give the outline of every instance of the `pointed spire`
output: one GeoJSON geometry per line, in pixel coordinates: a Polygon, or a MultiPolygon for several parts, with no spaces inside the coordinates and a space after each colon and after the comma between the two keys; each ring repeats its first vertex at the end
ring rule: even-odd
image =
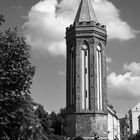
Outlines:
{"type": "Polygon", "coordinates": [[[97,23],[97,20],[94,10],[92,6],[91,0],[81,0],[80,6],[79,6],[76,17],[75,18],[74,23],[86,21],[96,21],[97,23]]]}

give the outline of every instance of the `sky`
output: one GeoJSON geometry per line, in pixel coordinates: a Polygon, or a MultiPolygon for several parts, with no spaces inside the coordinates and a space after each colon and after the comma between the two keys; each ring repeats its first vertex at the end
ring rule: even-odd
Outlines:
{"type": "MultiPolygon", "coordinates": [[[[33,100],[41,104],[49,111],[55,110],[54,111],[58,112],[60,108],[64,108],[66,104],[66,72],[65,74],[66,66],[66,57],[65,50],[66,52],[65,37],[65,28],[73,23],[80,0],[0,0],[0,13],[4,15],[6,21],[4,24],[4,28],[13,27],[17,26],[21,34],[26,37],[26,41],[32,48],[31,55],[31,59],[32,63],[36,66],[36,73],[33,80],[33,84],[31,88],[33,100]]],[[[140,12],[140,7],[139,9],[140,1],[138,0],[91,0],[94,9],[99,22],[107,26],[108,38],[108,43],[106,47],[107,63],[107,87],[108,102],[114,106],[114,108],[117,112],[119,117],[123,117],[130,109],[140,101],[140,54],[140,20],[139,16],[140,12]]]]}

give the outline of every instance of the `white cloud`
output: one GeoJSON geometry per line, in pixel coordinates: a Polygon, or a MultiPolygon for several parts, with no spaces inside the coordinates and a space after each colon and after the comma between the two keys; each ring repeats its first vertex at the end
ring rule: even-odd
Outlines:
{"type": "Polygon", "coordinates": [[[131,74],[136,76],[140,76],[140,63],[133,62],[131,63],[128,65],[129,64],[124,64],[124,70],[129,71],[131,71],[131,74]]]}
{"type": "Polygon", "coordinates": [[[120,12],[112,3],[107,0],[95,0],[93,3],[94,8],[96,12],[97,18],[98,16],[99,21],[107,26],[108,35],[110,39],[116,39],[123,40],[127,40],[135,37],[136,31],[129,26],[127,22],[123,21],[120,17],[120,12]]]}
{"type": "Polygon", "coordinates": [[[119,91],[117,94],[119,95],[117,96],[123,97],[121,96],[125,96],[127,97],[125,98],[130,98],[126,96],[137,97],[140,97],[140,84],[139,86],[140,80],[140,63],[133,62],[128,65],[126,63],[124,66],[125,71],[126,70],[127,70],[129,71],[124,74],[120,74],[118,75],[114,72],[109,75],[107,79],[108,79],[108,87],[109,91],[111,88],[111,90],[113,89],[119,91]]]}
{"type": "Polygon", "coordinates": [[[67,19],[63,17],[59,16],[56,15],[56,7],[57,3],[56,0],[44,0],[46,1],[41,1],[32,7],[28,15],[28,22],[25,23],[23,27],[25,32],[25,35],[27,39],[27,43],[37,49],[42,49],[46,50],[52,54],[57,55],[65,55],[65,39],[64,41],[65,33],[65,27],[70,24],[70,22],[68,18],[67,19]]]}
{"type": "MultiPolygon", "coordinates": [[[[65,0],[61,1],[58,5],[57,0],[45,0],[39,2],[33,6],[32,7],[28,14],[28,21],[24,24],[23,28],[25,33],[25,35],[27,38],[27,43],[33,47],[34,48],[39,50],[41,49],[46,50],[50,53],[54,55],[65,55],[66,46],[65,43],[65,28],[71,24],[73,23],[74,18],[76,14],[77,9],[79,5],[80,0],[65,0]]],[[[129,26],[127,22],[122,21],[119,16],[120,12],[119,11],[112,3],[107,0],[94,0],[93,2],[93,6],[94,8],[99,21],[104,24],[107,25],[108,35],[110,39],[112,39],[127,40],[135,37],[135,30],[134,30],[129,26]]]]}

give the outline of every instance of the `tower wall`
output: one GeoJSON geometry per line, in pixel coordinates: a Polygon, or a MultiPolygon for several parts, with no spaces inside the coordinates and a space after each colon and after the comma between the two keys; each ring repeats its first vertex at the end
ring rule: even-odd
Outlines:
{"type": "Polygon", "coordinates": [[[105,50],[107,38],[106,32],[106,28],[105,26],[93,21],[89,22],[82,22],[76,23],[67,28],[66,34],[67,52],[67,107],[67,113],[68,113],[66,121],[66,135],[69,137],[81,136],[85,138],[86,139],[93,139],[95,134],[97,134],[98,135],[100,139],[104,139],[104,140],[108,139],[107,118],[107,103],[106,80],[106,61],[105,50]],[[89,60],[88,58],[89,64],[88,68],[89,72],[89,108],[87,109],[83,109],[82,106],[82,101],[83,103],[82,96],[82,77],[81,72],[82,68],[81,57],[81,47],[83,43],[87,43],[89,48],[89,60]],[[102,96],[101,94],[102,100],[102,109],[99,109],[98,106],[97,95],[98,97],[97,90],[97,62],[96,58],[97,54],[96,55],[97,48],[96,48],[99,43],[100,43],[102,47],[101,60],[101,80],[102,96]],[[71,76],[72,70],[75,76],[71,76]],[[74,97],[74,101],[72,104],[72,100],[71,102],[73,96],[74,97]],[[74,59],[74,65],[72,62],[74,59]],[[73,53],[73,55],[70,54],[73,53]]]}
{"type": "Polygon", "coordinates": [[[99,114],[94,113],[90,114],[77,114],[76,117],[76,136],[81,136],[85,138],[86,139],[92,139],[94,138],[94,134],[98,133],[96,134],[98,134],[100,139],[107,139],[107,116],[103,114],[99,114]]]}

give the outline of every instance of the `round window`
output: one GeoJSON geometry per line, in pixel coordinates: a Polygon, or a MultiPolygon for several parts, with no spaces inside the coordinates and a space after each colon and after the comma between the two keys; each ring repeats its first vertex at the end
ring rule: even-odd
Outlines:
{"type": "Polygon", "coordinates": [[[97,45],[97,51],[101,51],[101,46],[97,45]]]}

